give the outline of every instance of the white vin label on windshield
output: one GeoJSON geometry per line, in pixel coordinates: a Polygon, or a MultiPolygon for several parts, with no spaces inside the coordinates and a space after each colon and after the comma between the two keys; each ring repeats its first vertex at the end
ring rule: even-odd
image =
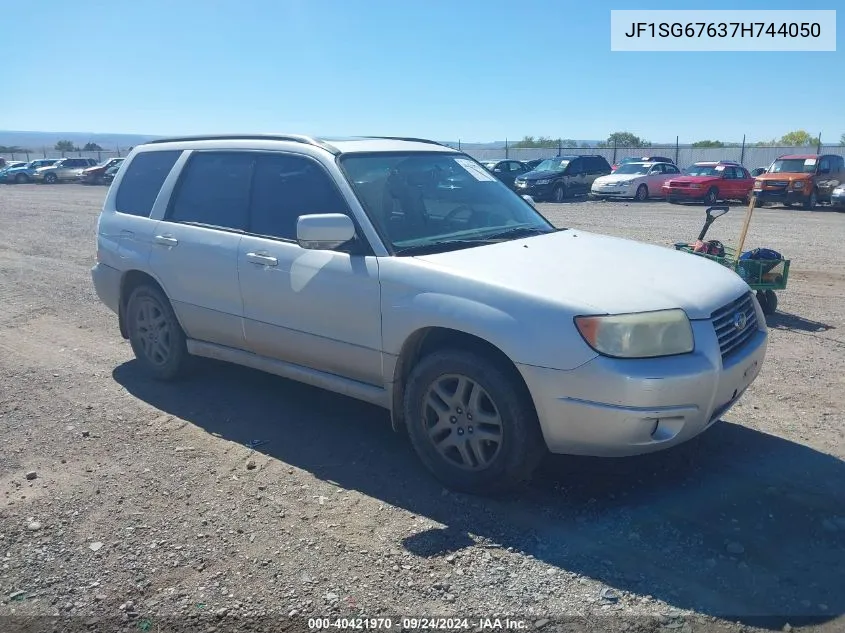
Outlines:
{"type": "Polygon", "coordinates": [[[468,172],[479,181],[495,181],[495,177],[479,165],[467,159],[460,158],[456,158],[455,161],[468,172]]]}

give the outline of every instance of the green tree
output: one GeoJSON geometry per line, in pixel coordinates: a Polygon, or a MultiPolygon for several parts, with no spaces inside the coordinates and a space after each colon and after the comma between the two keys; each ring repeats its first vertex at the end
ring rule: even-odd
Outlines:
{"type": "Polygon", "coordinates": [[[840,138],[840,145],[845,146],[845,133],[843,133],[840,138]]]}
{"type": "Polygon", "coordinates": [[[542,136],[537,138],[530,136],[526,136],[521,140],[510,146],[516,148],[554,148],[558,147],[558,140],[542,136]]]}
{"type": "Polygon", "coordinates": [[[7,154],[22,154],[29,153],[29,150],[18,146],[6,146],[0,145],[0,153],[7,154]]]}
{"type": "Polygon", "coordinates": [[[77,151],[77,149],[74,145],[72,141],[66,140],[59,140],[55,145],[54,150],[62,152],[63,156],[67,152],[77,151]]]}
{"type": "Polygon", "coordinates": [[[641,148],[646,147],[650,147],[651,143],[629,132],[622,131],[610,134],[606,142],[599,143],[599,147],[641,148]]]}
{"type": "Polygon", "coordinates": [[[782,136],[779,143],[784,146],[802,146],[817,145],[819,142],[819,138],[811,136],[809,133],[802,129],[800,130],[792,131],[782,136]]]}
{"type": "Polygon", "coordinates": [[[721,148],[726,147],[724,143],[718,140],[702,140],[693,143],[691,147],[698,148],[721,148]]]}
{"type": "Polygon", "coordinates": [[[103,151],[102,147],[101,147],[97,144],[92,142],[88,142],[83,148],[83,151],[103,151]]]}

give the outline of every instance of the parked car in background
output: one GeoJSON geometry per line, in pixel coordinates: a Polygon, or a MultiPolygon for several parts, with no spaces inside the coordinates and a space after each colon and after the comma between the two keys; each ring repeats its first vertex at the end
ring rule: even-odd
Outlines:
{"type": "Polygon", "coordinates": [[[78,180],[84,169],[98,164],[94,158],[64,158],[59,160],[51,166],[43,167],[36,170],[33,175],[33,180],[40,183],[51,184],[64,181],[74,181],[78,180]]]}
{"type": "Polygon", "coordinates": [[[535,201],[549,200],[560,202],[569,196],[589,193],[593,183],[597,178],[611,173],[610,165],[604,157],[599,155],[565,155],[543,160],[534,170],[515,178],[515,190],[522,195],[530,195],[535,201]]]}
{"type": "Polygon", "coordinates": [[[518,176],[531,171],[525,164],[520,161],[508,159],[502,160],[485,160],[480,162],[500,180],[506,184],[511,188],[515,188],[515,180],[518,176]]]}
{"type": "Polygon", "coordinates": [[[845,185],[841,185],[834,189],[832,193],[830,202],[831,206],[837,209],[845,209],[845,185]]]}
{"type": "Polygon", "coordinates": [[[122,163],[123,162],[113,165],[107,169],[103,175],[103,184],[111,184],[122,163]]]}
{"type": "Polygon", "coordinates": [[[2,180],[8,184],[25,184],[32,181],[34,173],[38,168],[50,166],[57,162],[60,159],[37,159],[7,169],[3,175],[2,180]]]}
{"type": "Polygon", "coordinates": [[[0,167],[0,182],[6,182],[7,174],[13,168],[21,166],[27,163],[20,161],[7,161],[4,166],[0,167]]]}
{"type": "Polygon", "coordinates": [[[612,171],[614,171],[624,164],[639,162],[652,162],[657,163],[657,162],[674,164],[674,160],[671,158],[663,156],[644,156],[640,157],[624,157],[615,164],[611,166],[612,171]]]}
{"type": "Polygon", "coordinates": [[[709,205],[715,204],[718,200],[736,200],[747,201],[755,181],[746,169],[735,161],[701,161],[686,169],[683,175],[668,180],[663,187],[664,195],[670,203],[677,203],[681,201],[701,201],[709,205]]]}
{"type": "MultiPolygon", "coordinates": [[[[140,372],[158,381],[174,380],[189,370],[192,355],[243,365],[336,392],[388,409],[394,430],[403,431],[426,468],[448,488],[474,493],[497,492],[526,482],[547,452],[610,457],[656,452],[686,442],[706,431],[734,405],[763,368],[768,338],[764,313],[746,283],[729,268],[664,247],[555,226],[469,156],[445,145],[419,139],[359,138],[338,141],[300,136],[216,137],[157,140],[134,148],[108,191],[96,227],[96,263],[90,272],[98,298],[115,313],[115,328],[131,345],[140,372]],[[438,187],[442,177],[464,171],[460,190],[438,187]]],[[[566,164],[587,169],[582,157],[572,157],[566,164]]]]}
{"type": "Polygon", "coordinates": [[[664,197],[663,185],[669,179],[680,174],[680,170],[672,163],[664,162],[629,162],[621,166],[611,174],[597,178],[591,188],[591,196],[601,198],[632,198],[638,201],[644,201],[651,197],[664,197]]]}
{"type": "Polygon", "coordinates": [[[82,184],[103,184],[105,172],[111,167],[115,165],[119,165],[125,158],[115,157],[106,160],[97,165],[83,169],[79,179],[82,184]]]}
{"type": "Polygon", "coordinates": [[[827,154],[805,154],[803,155],[785,155],[778,158],[772,163],[765,173],[760,175],[754,180],[753,191],[758,203],[780,202],[786,206],[801,204],[804,209],[812,209],[820,202],[830,202],[833,190],[845,182],[845,160],[841,155],[827,154]]]}
{"type": "Polygon", "coordinates": [[[534,159],[526,161],[520,161],[527,166],[529,170],[533,170],[545,159],[539,158],[541,159],[534,159]]]}
{"type": "Polygon", "coordinates": [[[755,177],[761,174],[766,172],[767,168],[765,167],[758,167],[752,170],[751,169],[750,176],[755,177]]]}

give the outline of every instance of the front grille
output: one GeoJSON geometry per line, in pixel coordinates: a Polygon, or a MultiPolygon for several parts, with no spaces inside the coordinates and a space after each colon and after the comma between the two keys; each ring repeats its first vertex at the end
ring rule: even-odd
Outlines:
{"type": "Polygon", "coordinates": [[[786,187],[790,184],[789,183],[788,181],[770,181],[766,183],[768,186],[775,187],[786,187]]]}
{"type": "Polygon", "coordinates": [[[711,318],[719,343],[722,359],[726,358],[734,352],[739,350],[746,342],[752,338],[757,329],[757,318],[751,293],[747,293],[712,313],[711,318]],[[744,315],[745,323],[743,327],[738,327],[741,323],[742,317],[739,315],[744,315]]]}
{"type": "Polygon", "coordinates": [[[668,184],[669,187],[689,187],[690,183],[682,181],[669,181],[668,184]]]}

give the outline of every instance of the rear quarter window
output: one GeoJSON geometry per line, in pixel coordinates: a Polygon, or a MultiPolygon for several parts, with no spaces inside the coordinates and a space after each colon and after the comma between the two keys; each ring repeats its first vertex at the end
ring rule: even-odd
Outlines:
{"type": "Polygon", "coordinates": [[[115,207],[118,212],[138,216],[149,216],[162,185],[182,152],[178,150],[168,150],[164,151],[152,151],[138,153],[132,160],[125,172],[119,186],[115,201],[115,207]]]}

